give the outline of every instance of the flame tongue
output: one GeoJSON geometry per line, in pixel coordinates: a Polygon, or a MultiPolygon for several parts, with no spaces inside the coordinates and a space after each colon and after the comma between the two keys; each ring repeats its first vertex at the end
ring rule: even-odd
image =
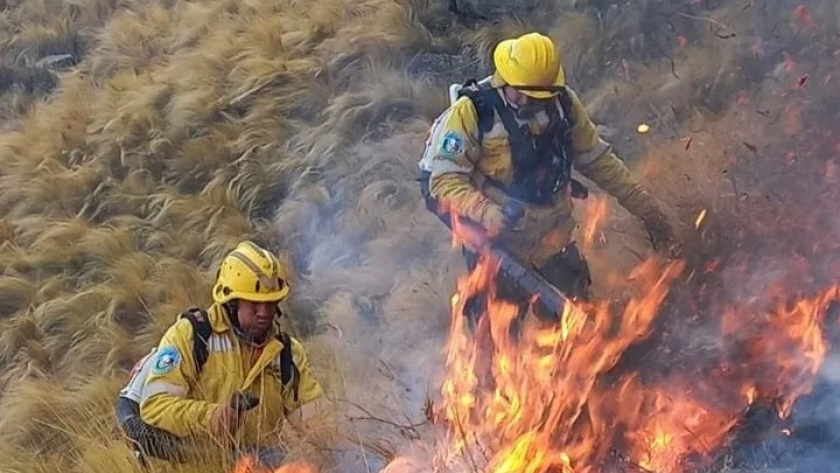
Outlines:
{"type": "Polygon", "coordinates": [[[658,273],[653,260],[642,266],[632,276],[639,280],[642,296],[630,303],[622,313],[613,315],[606,303],[568,304],[557,326],[525,324],[517,330],[513,325],[517,312],[516,306],[495,297],[494,266],[487,258],[481,258],[477,268],[460,282],[455,306],[448,361],[451,375],[443,385],[444,415],[450,426],[457,426],[452,433],[460,449],[468,445],[490,454],[481,462],[493,472],[519,471],[534,472],[572,470],[573,465],[597,465],[606,461],[621,425],[632,426],[640,423],[635,418],[646,400],[637,378],[631,375],[614,380],[601,379],[614,367],[627,347],[649,333],[658,308],[668,291],[670,281],[681,273],[682,264],[675,261],[658,273]],[[467,298],[478,290],[487,291],[489,303],[475,330],[475,344],[465,329],[465,319],[459,315],[467,298]]]}
{"type": "Polygon", "coordinates": [[[722,329],[731,346],[742,347],[741,362],[735,371],[745,380],[742,389],[752,400],[759,396],[776,401],[780,417],[786,417],[797,398],[810,392],[828,349],[828,345],[823,333],[822,324],[826,309],[831,303],[840,300],[840,287],[833,286],[812,298],[804,298],[787,305],[781,305],[768,313],[728,310],[724,313],[722,329]],[[749,375],[757,372],[763,375],[759,379],[749,375]]]}
{"type": "MultiPolygon", "coordinates": [[[[558,325],[538,325],[534,319],[519,325],[516,306],[496,298],[495,263],[483,256],[476,269],[461,279],[453,303],[453,315],[447,362],[449,374],[442,386],[442,412],[453,447],[448,458],[450,471],[600,473],[614,469],[672,473],[684,472],[689,458],[707,459],[721,445],[752,403],[761,396],[779,398],[779,409],[783,415],[798,396],[807,393],[827,347],[819,326],[827,303],[840,299],[836,286],[811,299],[802,299],[790,308],[781,308],[747,318],[747,309],[724,312],[718,342],[747,347],[736,368],[724,362],[727,353],[722,351],[718,369],[694,373],[675,371],[664,375],[618,369],[617,364],[630,345],[648,336],[670,286],[685,268],[681,261],[661,266],[651,259],[641,264],[628,276],[636,293],[620,311],[611,311],[608,302],[568,304],[558,325]],[[489,301],[472,335],[468,334],[462,312],[466,300],[480,292],[487,292],[489,301]],[[750,339],[736,336],[744,333],[753,334],[750,339]]],[[[636,368],[645,361],[635,360],[636,368]]]]}
{"type": "MultiPolygon", "coordinates": [[[[683,365],[679,357],[657,364],[644,357],[626,360],[629,348],[650,335],[663,302],[685,267],[681,260],[662,265],[651,259],[642,263],[626,277],[633,294],[619,311],[606,301],[565,304],[558,323],[547,323],[531,316],[520,320],[518,306],[497,297],[496,278],[498,264],[482,253],[475,269],[459,279],[457,291],[452,300],[451,332],[446,360],[447,372],[436,417],[445,424],[448,440],[418,446],[419,455],[394,459],[381,473],[480,472],[507,473],[604,473],[621,472],[690,473],[696,460],[708,461],[757,400],[775,400],[781,417],[787,415],[796,398],[809,392],[828,348],[821,327],[828,303],[840,300],[840,288],[833,286],[810,298],[802,298],[788,305],[788,297],[774,297],[774,306],[756,307],[755,297],[740,307],[708,311],[719,332],[712,335],[715,351],[683,365]],[[471,334],[463,310],[469,298],[486,293],[487,304],[471,334]],[[418,458],[432,456],[433,468],[418,458]]],[[[456,224],[454,232],[465,231],[476,248],[485,249],[486,235],[456,224]]],[[[243,461],[237,471],[252,473],[251,465],[243,461]]],[[[272,472],[315,471],[290,467],[272,472]]]]}

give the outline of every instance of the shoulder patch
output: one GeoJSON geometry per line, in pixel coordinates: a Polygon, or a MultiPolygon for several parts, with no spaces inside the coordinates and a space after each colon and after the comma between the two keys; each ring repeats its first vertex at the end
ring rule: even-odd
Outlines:
{"type": "Polygon", "coordinates": [[[181,355],[177,348],[170,346],[168,346],[161,349],[155,356],[152,372],[157,375],[162,375],[170,372],[179,365],[181,359],[181,355]]]}
{"type": "Polygon", "coordinates": [[[450,159],[456,158],[464,152],[466,148],[464,136],[460,133],[453,131],[448,131],[441,140],[440,147],[440,152],[443,157],[450,159]]]}

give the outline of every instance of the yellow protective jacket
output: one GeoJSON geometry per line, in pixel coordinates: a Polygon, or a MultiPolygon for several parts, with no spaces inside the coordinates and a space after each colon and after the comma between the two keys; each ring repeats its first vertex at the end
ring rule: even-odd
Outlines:
{"type": "Polygon", "coordinates": [[[227,405],[236,391],[248,391],[260,397],[259,406],[246,413],[244,426],[237,432],[237,441],[247,444],[260,444],[268,433],[281,425],[285,415],[305,403],[311,402],[323,394],[322,388],[312,375],[307,356],[300,342],[291,337],[292,358],[300,373],[298,399],[294,401],[291,387],[281,385],[279,369],[282,343],[272,336],[257,356],[252,357],[253,349],[240,341],[233,331],[222,308],[215,303],[207,311],[213,334],[208,341],[208,356],[199,376],[196,376],[196,368],[193,356],[192,326],[188,320],[182,319],[171,326],[163,335],[153,359],[153,364],[144,385],[140,407],[141,417],[147,423],[182,437],[190,435],[208,435],[212,413],[221,404],[227,405]]]}
{"type": "MultiPolygon", "coordinates": [[[[490,212],[499,213],[500,197],[485,182],[488,177],[505,186],[510,184],[513,174],[509,137],[498,115],[494,113],[494,122],[490,131],[485,133],[480,144],[478,119],[475,107],[469,97],[461,97],[436,120],[430,130],[420,168],[430,172],[429,187],[431,196],[461,214],[479,222],[484,222],[490,212]]],[[[664,217],[657,204],[645,189],[632,175],[625,163],[616,156],[609,144],[599,137],[593,124],[576,92],[567,87],[571,102],[573,126],[571,139],[574,156],[573,167],[615,198],[632,214],[646,221],[664,217]]],[[[550,217],[542,216],[541,220],[571,219],[572,199],[567,192],[557,196],[550,217]]],[[[547,114],[540,112],[527,123],[535,137],[548,127],[547,114]]],[[[555,225],[564,227],[563,232],[569,234],[571,227],[558,221],[555,225]]],[[[551,251],[546,251],[539,259],[544,261],[551,251]]],[[[503,96],[502,88],[495,88],[496,92],[503,96]]],[[[544,234],[549,229],[541,229],[544,234]]]]}

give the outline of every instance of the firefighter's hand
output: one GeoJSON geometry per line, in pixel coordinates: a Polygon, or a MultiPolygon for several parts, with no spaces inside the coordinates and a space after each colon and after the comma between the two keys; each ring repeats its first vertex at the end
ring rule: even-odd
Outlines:
{"type": "Polygon", "coordinates": [[[520,202],[513,199],[506,199],[502,206],[502,213],[505,217],[508,228],[516,227],[522,220],[525,215],[525,206],[520,202]]]}
{"type": "Polygon", "coordinates": [[[212,433],[215,437],[223,439],[231,435],[235,434],[241,425],[244,418],[244,412],[240,412],[229,405],[219,405],[214,411],[211,417],[210,424],[212,433]]]}
{"type": "Polygon", "coordinates": [[[524,214],[524,210],[519,203],[518,208],[515,204],[510,204],[506,202],[503,207],[493,203],[489,204],[481,222],[491,237],[494,237],[516,227],[521,220],[524,214]]]}
{"type": "Polygon", "coordinates": [[[645,226],[648,232],[653,249],[658,252],[662,252],[673,258],[682,258],[682,251],[672,227],[664,215],[653,215],[644,219],[645,226]]]}

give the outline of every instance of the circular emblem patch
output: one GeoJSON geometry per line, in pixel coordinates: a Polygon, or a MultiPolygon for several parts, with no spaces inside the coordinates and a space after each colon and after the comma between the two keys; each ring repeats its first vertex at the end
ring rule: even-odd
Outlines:
{"type": "Polygon", "coordinates": [[[465,150],[465,144],[463,136],[459,133],[453,131],[449,131],[444,135],[440,146],[441,154],[448,158],[453,158],[462,154],[465,150]]]}
{"type": "Polygon", "coordinates": [[[160,375],[170,372],[180,363],[181,356],[178,350],[174,347],[169,346],[161,349],[156,355],[153,366],[153,373],[160,375]]]}

